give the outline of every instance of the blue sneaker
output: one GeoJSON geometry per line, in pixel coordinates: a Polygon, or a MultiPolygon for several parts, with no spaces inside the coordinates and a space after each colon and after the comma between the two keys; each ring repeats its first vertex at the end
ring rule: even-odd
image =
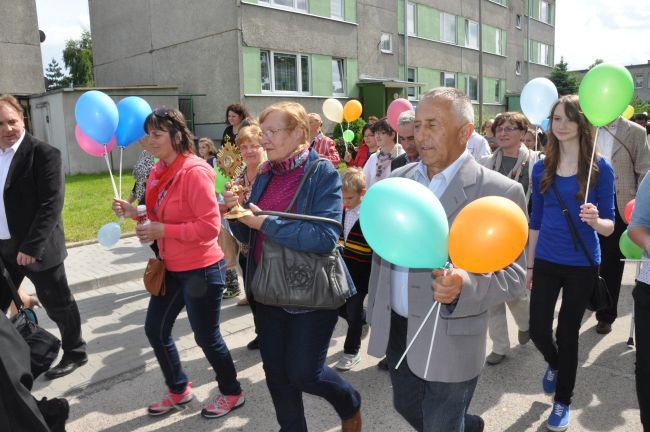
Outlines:
{"type": "Polygon", "coordinates": [[[547,429],[554,432],[560,432],[564,431],[568,428],[569,424],[569,420],[570,408],[566,405],[559,402],[555,402],[551,413],[548,419],[547,424],[547,429]]]}
{"type": "Polygon", "coordinates": [[[544,375],[542,382],[543,392],[547,395],[551,395],[555,394],[558,372],[558,370],[553,369],[550,367],[548,367],[544,375]]]}

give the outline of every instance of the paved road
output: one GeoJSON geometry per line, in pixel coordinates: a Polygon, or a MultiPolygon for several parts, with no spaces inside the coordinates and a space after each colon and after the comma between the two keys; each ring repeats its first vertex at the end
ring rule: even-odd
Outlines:
{"type": "MultiPolygon", "coordinates": [[[[195,400],[185,409],[162,418],[152,419],[146,416],[144,408],[164,391],[164,383],[142,329],[148,297],[139,279],[113,284],[107,276],[119,274],[122,264],[131,265],[138,261],[141,268],[148,254],[126,238],[108,255],[96,245],[86,246],[88,252],[72,250],[66,264],[70,277],[83,270],[97,273],[98,288],[81,290],[76,294],[82,317],[84,335],[88,341],[90,362],[71,375],[55,381],[36,380],[35,396],[65,396],[71,401],[71,417],[67,425],[69,432],[111,431],[273,431],[278,429],[258,352],[246,350],[245,344],[253,337],[252,319],[247,307],[235,306],[235,300],[224,300],[222,311],[222,329],[233,356],[247,399],[243,407],[222,419],[206,420],[199,416],[201,406],[215,391],[214,376],[200,349],[196,347],[185,313],[180,315],[174,330],[186,369],[194,383],[195,400]],[[119,270],[104,271],[115,264],[119,270]]],[[[602,337],[594,333],[595,319],[588,313],[582,328],[578,375],[570,431],[641,431],[634,381],[634,351],[626,347],[630,321],[632,269],[627,268],[620,310],[621,316],[610,335],[602,337]]],[[[545,367],[541,354],[530,344],[515,348],[501,365],[484,369],[470,410],[486,419],[486,431],[542,431],[552,401],[541,393],[540,379],[545,367]]],[[[388,373],[376,369],[377,360],[366,355],[358,366],[344,375],[362,394],[364,431],[410,431],[409,427],[392,409],[392,395],[388,373]]],[[[339,431],[340,424],[332,408],[322,400],[306,395],[305,403],[309,428],[314,431],[339,431]]],[[[328,364],[333,365],[342,351],[345,327],[340,321],[329,349],[328,364]]],[[[42,310],[39,314],[45,327],[55,330],[42,310]]],[[[516,344],[516,327],[510,322],[511,341],[516,344]]]]}

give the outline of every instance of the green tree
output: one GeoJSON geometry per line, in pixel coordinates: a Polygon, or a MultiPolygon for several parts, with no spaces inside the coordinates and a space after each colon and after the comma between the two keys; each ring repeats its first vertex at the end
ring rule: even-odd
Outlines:
{"type": "Polygon", "coordinates": [[[66,76],[65,76],[61,67],[53,57],[51,61],[48,65],[45,75],[47,82],[47,90],[53,90],[61,88],[65,86],[68,80],[66,76]]]}
{"type": "Polygon", "coordinates": [[[335,124],[331,135],[330,135],[335,142],[337,150],[339,153],[342,161],[344,156],[346,149],[354,156],[356,153],[356,149],[360,145],[362,138],[362,130],[366,123],[362,118],[361,118],[349,123],[345,122],[341,125],[335,124]],[[355,136],[352,142],[346,145],[342,136],[344,130],[349,129],[353,131],[355,136]]]}
{"type": "Polygon", "coordinates": [[[564,61],[562,56],[560,62],[555,65],[549,76],[549,78],[556,86],[559,95],[577,94],[578,88],[578,83],[576,75],[573,73],[568,71],[568,64],[564,61]]]}
{"type": "Polygon", "coordinates": [[[649,113],[650,113],[650,103],[642,100],[638,98],[639,97],[635,95],[630,103],[631,106],[634,107],[634,112],[635,114],[644,112],[649,113]]]}
{"type": "Polygon", "coordinates": [[[66,67],[70,72],[70,79],[73,85],[79,87],[90,87],[94,86],[93,66],[92,43],[91,35],[89,31],[84,31],[79,40],[70,40],[66,41],[66,45],[63,51],[63,59],[66,67]]]}
{"type": "Polygon", "coordinates": [[[602,59],[596,59],[588,68],[589,70],[594,67],[602,63],[604,63],[604,60],[602,59]]]}

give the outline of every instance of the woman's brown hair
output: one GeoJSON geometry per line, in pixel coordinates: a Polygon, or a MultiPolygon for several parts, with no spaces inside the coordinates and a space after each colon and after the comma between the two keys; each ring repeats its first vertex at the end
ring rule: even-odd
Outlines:
{"type": "MultiPolygon", "coordinates": [[[[569,120],[578,124],[578,131],[579,147],[577,180],[579,185],[579,189],[576,198],[580,202],[584,201],[586,194],[587,182],[594,143],[594,133],[593,128],[587,120],[583,113],[581,112],[577,95],[567,95],[559,98],[552,107],[549,124],[548,137],[546,148],[546,156],[543,163],[544,169],[540,185],[540,190],[543,194],[550,188],[554,181],[560,158],[560,144],[553,132],[553,118],[555,111],[560,104],[563,104],[566,115],[569,120]]],[[[596,185],[599,171],[597,161],[594,160],[591,168],[592,172],[590,184],[590,189],[596,185]]]]}
{"type": "Polygon", "coordinates": [[[194,137],[187,125],[183,114],[178,110],[174,108],[164,108],[158,108],[151,113],[145,120],[144,128],[147,134],[153,129],[166,131],[170,136],[172,148],[178,153],[185,154],[189,153],[196,154],[194,142],[194,137]],[[180,134],[181,139],[179,144],[175,138],[177,133],[180,134]]]}
{"type": "Polygon", "coordinates": [[[526,131],[530,126],[530,122],[524,114],[517,112],[505,112],[496,117],[493,122],[490,128],[495,136],[497,128],[507,121],[515,125],[519,130],[526,131]]]}

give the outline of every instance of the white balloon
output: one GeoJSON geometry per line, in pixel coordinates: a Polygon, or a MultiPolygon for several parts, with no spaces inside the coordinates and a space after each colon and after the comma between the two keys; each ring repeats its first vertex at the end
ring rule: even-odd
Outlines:
{"type": "Polygon", "coordinates": [[[114,222],[110,222],[101,227],[98,232],[97,237],[98,242],[105,248],[109,248],[115,245],[120,239],[121,229],[119,224],[114,222]]]}
{"type": "Polygon", "coordinates": [[[341,123],[343,120],[343,106],[339,100],[331,98],[328,98],[323,102],[322,109],[324,116],[331,121],[338,123],[341,123]]]}
{"type": "Polygon", "coordinates": [[[544,119],[548,117],[552,106],[558,98],[558,92],[553,82],[546,78],[535,78],[527,83],[523,88],[520,99],[520,103],[522,111],[532,124],[540,125],[544,119]]]}

